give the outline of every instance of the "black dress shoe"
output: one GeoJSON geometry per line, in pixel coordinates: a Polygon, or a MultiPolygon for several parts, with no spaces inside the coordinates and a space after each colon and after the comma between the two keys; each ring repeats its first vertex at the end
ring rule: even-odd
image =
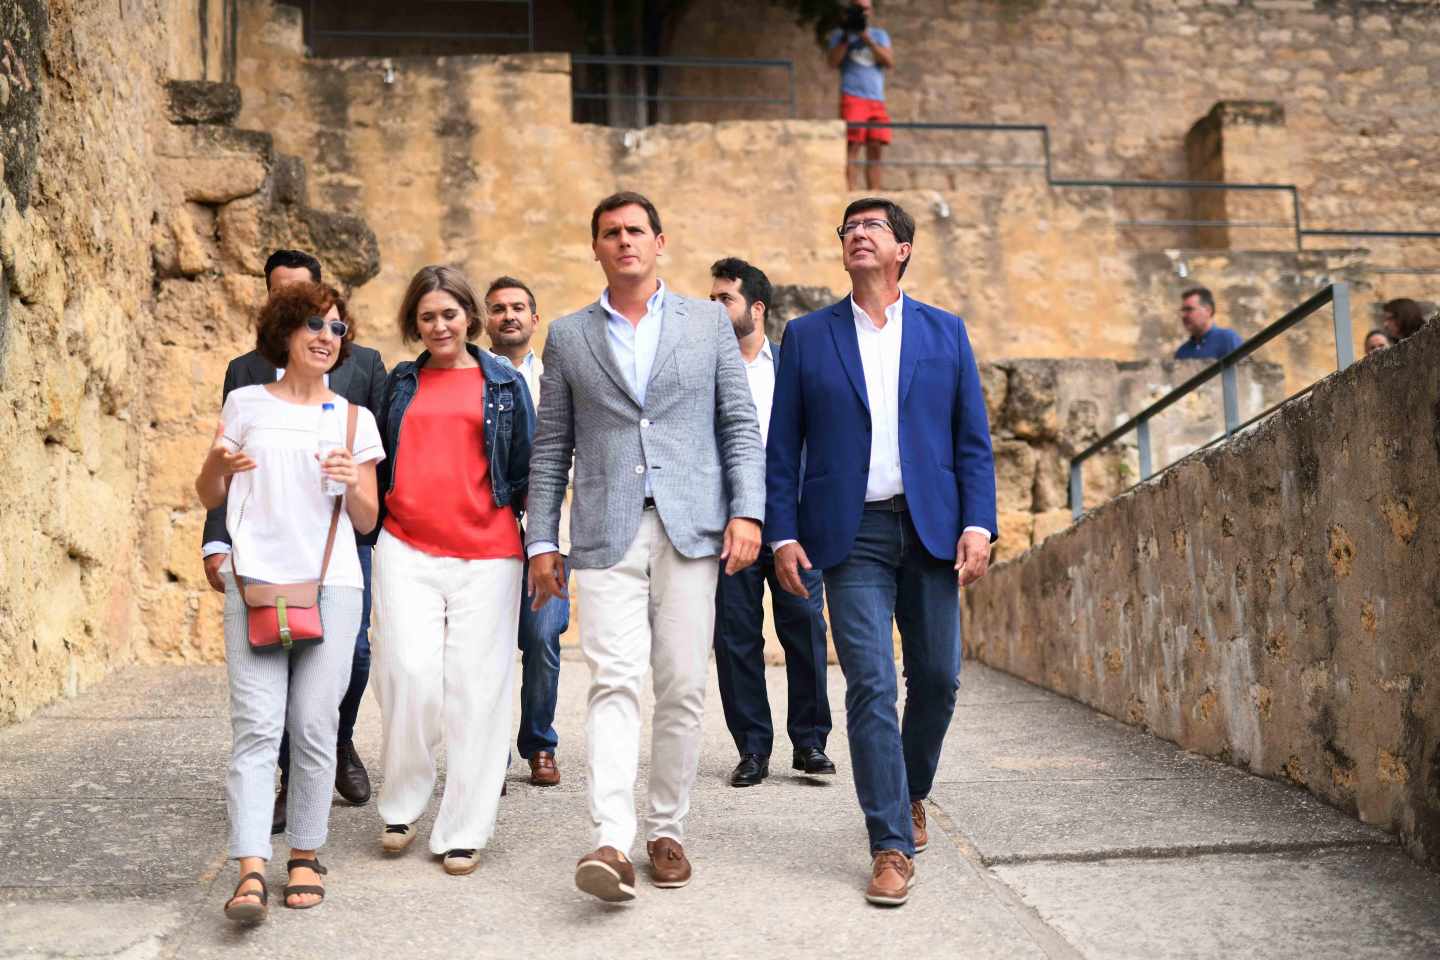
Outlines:
{"type": "Polygon", "coordinates": [[[337,762],[335,778],[335,788],[346,802],[356,805],[363,805],[370,799],[372,790],[367,771],[355,750],[352,741],[346,741],[337,745],[337,762]]]}
{"type": "Polygon", "coordinates": [[[792,768],[811,776],[826,775],[832,775],[836,773],[836,768],[834,764],[826,755],[823,750],[817,747],[803,747],[794,749],[792,768]]]}
{"type": "Polygon", "coordinates": [[[286,810],[287,800],[287,786],[282,782],[274,803],[272,815],[272,834],[279,834],[284,832],[287,824],[286,810]]]}
{"type": "Polygon", "coordinates": [[[757,785],[769,775],[768,756],[756,754],[744,754],[732,774],[730,780],[732,787],[744,787],[757,785]]]}

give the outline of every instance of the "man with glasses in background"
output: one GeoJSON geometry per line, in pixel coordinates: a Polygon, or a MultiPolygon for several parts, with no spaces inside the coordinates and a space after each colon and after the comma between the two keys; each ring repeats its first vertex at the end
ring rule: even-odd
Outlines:
{"type": "MultiPolygon", "coordinates": [[[[362,805],[370,799],[371,787],[367,771],[353,745],[353,733],[360,703],[369,678],[370,654],[371,552],[380,527],[368,534],[355,537],[364,583],[361,624],[353,657],[350,683],[340,705],[335,786],[342,797],[351,804],[362,805]]],[[[378,417],[386,374],[379,352],[353,343],[345,360],[326,375],[326,386],[352,403],[365,407],[378,417]]],[[[318,259],[305,252],[283,249],[272,252],[264,267],[267,293],[291,283],[321,283],[322,269],[318,259]]],[[[201,541],[205,575],[214,590],[225,593],[220,570],[230,550],[230,539],[225,526],[225,505],[208,512],[201,541]]],[[[274,382],[284,374],[253,349],[229,362],[222,387],[222,403],[235,388],[274,382]]],[[[281,779],[272,817],[272,834],[285,830],[289,760],[289,731],[283,734],[278,758],[281,779]]]]}
{"type": "Polygon", "coordinates": [[[925,807],[956,700],[961,662],[958,591],[985,574],[997,521],[994,467],[984,399],[964,322],[956,315],[905,296],[898,285],[912,256],[915,222],[897,203],[871,196],[850,204],[838,229],[843,264],[852,281],[852,294],[838,303],[790,322],[784,333],[767,446],[766,540],[775,552],[775,569],[782,588],[802,597],[808,592],[801,572],[822,569],[836,654],[846,680],[847,728],[856,789],[869,833],[872,875],[865,898],[875,905],[905,904],[914,875],[914,855],[928,844],[925,807]],[[901,634],[906,695],[903,721],[898,720],[892,620],[901,634]]]}

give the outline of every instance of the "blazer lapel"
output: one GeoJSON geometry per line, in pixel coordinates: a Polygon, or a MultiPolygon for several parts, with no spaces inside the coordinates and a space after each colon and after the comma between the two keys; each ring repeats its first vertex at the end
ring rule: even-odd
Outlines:
{"type": "Polygon", "coordinates": [[[355,368],[353,352],[346,360],[330,371],[329,376],[329,389],[334,393],[341,396],[350,401],[351,399],[347,391],[351,384],[355,368]]]}
{"type": "Polygon", "coordinates": [[[662,321],[659,341],[647,384],[647,397],[649,387],[654,381],[656,376],[670,359],[681,341],[684,332],[683,327],[688,315],[688,308],[683,299],[667,289],[663,302],[662,321]]]}
{"type": "Polygon", "coordinates": [[[926,343],[928,331],[917,301],[907,296],[904,301],[899,374],[899,403],[903,405],[913,379],[918,360],[926,354],[926,343]]]}
{"type": "Polygon", "coordinates": [[[853,314],[848,297],[831,307],[830,328],[841,363],[852,385],[868,411],[870,410],[853,314]]]}
{"type": "Polygon", "coordinates": [[[586,322],[581,325],[587,343],[598,364],[621,391],[639,407],[639,400],[621,371],[609,345],[606,328],[610,318],[598,301],[590,306],[586,322]]]}

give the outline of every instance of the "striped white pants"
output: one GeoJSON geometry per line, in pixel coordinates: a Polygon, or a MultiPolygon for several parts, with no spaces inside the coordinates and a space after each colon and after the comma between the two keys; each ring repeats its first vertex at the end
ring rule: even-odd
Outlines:
{"type": "Polygon", "coordinates": [[[272,858],[270,835],[274,796],[274,779],[281,736],[288,723],[291,742],[291,764],[288,789],[286,840],[293,849],[318,849],[326,842],[335,773],[339,705],[350,681],[352,659],[360,622],[363,590],[351,587],[322,587],[318,596],[325,637],[322,643],[291,651],[253,652],[249,646],[246,608],[230,573],[225,574],[224,626],[233,744],[226,792],[230,825],[229,856],[272,858]]]}

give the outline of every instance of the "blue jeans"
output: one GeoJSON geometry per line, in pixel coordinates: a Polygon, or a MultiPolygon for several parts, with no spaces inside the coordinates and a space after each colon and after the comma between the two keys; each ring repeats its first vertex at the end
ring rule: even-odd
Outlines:
{"type": "Polygon", "coordinates": [[[824,573],[836,653],[846,680],[847,729],[857,794],[866,820],[871,852],[892,848],[912,857],[914,849],[909,803],[929,795],[956,700],[961,660],[957,577],[952,562],[933,557],[922,546],[908,513],[866,510],[849,557],[824,573]],[[906,696],[903,722],[896,717],[897,682],[893,652],[892,617],[901,634],[906,696]]]}
{"type": "MultiPolygon", "coordinates": [[[[337,746],[353,739],[355,723],[370,673],[371,655],[369,632],[372,594],[371,587],[372,545],[356,544],[363,580],[363,595],[360,626],[356,639],[348,686],[339,706],[339,724],[337,734],[337,746]]],[[[277,762],[281,772],[281,784],[287,784],[289,775],[289,733],[287,729],[281,740],[277,762]]]]}
{"type": "MultiPolygon", "coordinates": [[[[556,709],[560,663],[560,636],[568,628],[570,611],[569,600],[565,598],[553,598],[536,611],[530,610],[530,598],[522,592],[517,645],[522,653],[521,716],[517,744],[518,753],[527,760],[538,752],[554,752],[559,741],[553,723],[556,709]]],[[[568,562],[562,560],[565,579],[569,576],[568,562]]]]}
{"type": "Polygon", "coordinates": [[[727,725],[740,754],[770,755],[773,745],[773,730],[765,680],[763,621],[763,595],[767,581],[770,588],[777,635],[784,650],[788,689],[787,733],[793,748],[825,748],[831,724],[826,682],[827,654],[823,580],[819,571],[800,572],[811,597],[807,599],[790,594],[779,585],[770,548],[765,546],[755,564],[729,577],[722,569],[717,582],[714,645],[720,695],[727,725]]]}

